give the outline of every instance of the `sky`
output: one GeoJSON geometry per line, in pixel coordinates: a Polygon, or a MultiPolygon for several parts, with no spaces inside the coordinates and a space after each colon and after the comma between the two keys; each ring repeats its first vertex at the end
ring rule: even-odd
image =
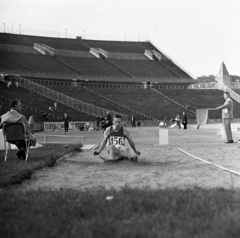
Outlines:
{"type": "Polygon", "coordinates": [[[88,39],[100,39],[129,40],[137,41],[150,40],[154,45],[195,78],[204,75],[216,75],[223,61],[231,75],[240,75],[240,0],[0,0],[0,30],[19,33],[21,24],[21,34],[38,33],[54,36],[71,37],[82,36],[88,39]]]}

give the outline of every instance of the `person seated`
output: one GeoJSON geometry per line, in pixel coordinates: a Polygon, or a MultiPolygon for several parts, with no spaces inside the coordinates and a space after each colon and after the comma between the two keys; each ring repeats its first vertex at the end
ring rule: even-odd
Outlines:
{"type": "MultiPolygon", "coordinates": [[[[31,132],[31,128],[25,116],[20,113],[21,111],[22,105],[20,101],[21,100],[16,99],[12,101],[10,105],[11,106],[11,110],[1,116],[1,125],[2,127],[3,123],[16,123],[21,122],[24,124],[26,132],[27,140],[28,138],[28,143],[29,143],[31,144],[29,145],[34,147],[36,144],[36,138],[31,132]]],[[[17,144],[16,145],[19,151],[16,154],[19,159],[21,159],[25,160],[26,154],[26,145],[24,141],[17,144]]]]}
{"type": "Polygon", "coordinates": [[[137,159],[137,155],[140,155],[140,152],[136,150],[135,145],[133,141],[130,136],[129,132],[127,130],[122,124],[122,119],[121,115],[115,115],[114,120],[114,124],[106,129],[104,133],[104,138],[100,146],[98,151],[94,151],[94,155],[99,155],[105,147],[108,141],[107,151],[109,156],[110,157],[106,158],[99,156],[105,161],[116,161],[124,159],[137,159]],[[135,153],[135,155],[136,156],[132,157],[129,149],[130,148],[125,146],[125,139],[126,137],[129,143],[129,144],[135,153]]]}

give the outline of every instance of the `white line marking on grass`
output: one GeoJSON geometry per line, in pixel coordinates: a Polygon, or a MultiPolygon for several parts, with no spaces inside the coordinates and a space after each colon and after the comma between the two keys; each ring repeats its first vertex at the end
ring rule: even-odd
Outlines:
{"type": "Polygon", "coordinates": [[[232,170],[216,164],[210,162],[206,160],[202,159],[187,152],[182,150],[182,149],[179,148],[177,149],[184,153],[203,162],[209,164],[210,164],[223,170],[233,173],[237,175],[240,175],[240,172],[232,170]]]}

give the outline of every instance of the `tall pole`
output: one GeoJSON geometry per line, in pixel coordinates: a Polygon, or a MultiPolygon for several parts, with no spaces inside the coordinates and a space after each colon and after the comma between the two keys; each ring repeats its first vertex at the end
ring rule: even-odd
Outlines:
{"type": "Polygon", "coordinates": [[[5,22],[4,24],[4,34],[5,32],[5,22]]]}

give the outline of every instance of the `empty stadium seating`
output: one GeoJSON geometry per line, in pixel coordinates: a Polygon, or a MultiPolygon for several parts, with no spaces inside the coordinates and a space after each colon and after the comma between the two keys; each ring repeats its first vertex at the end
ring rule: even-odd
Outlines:
{"type": "Polygon", "coordinates": [[[1,64],[0,69],[5,70],[18,71],[28,71],[30,70],[19,63],[16,62],[8,58],[0,52],[0,60],[1,64]]]}
{"type": "Polygon", "coordinates": [[[165,60],[160,63],[167,65],[165,66],[167,66],[172,70],[177,73],[180,77],[185,78],[191,78],[190,76],[175,64],[170,60],[165,60]]]}
{"type": "Polygon", "coordinates": [[[17,45],[22,46],[26,46],[33,47],[33,43],[24,37],[24,36],[16,34],[0,33],[0,44],[17,45]]]}
{"type": "MultiPolygon", "coordinates": [[[[128,115],[134,114],[135,113],[129,110],[128,109],[116,104],[114,101],[108,100],[106,98],[107,94],[106,97],[101,97],[101,95],[93,94],[95,93],[89,91],[81,87],[77,87],[71,86],[72,87],[54,86],[47,86],[54,90],[74,98],[93,105],[109,110],[128,115]]],[[[144,117],[136,114],[138,118],[144,119],[144,117]]]]}
{"type": "MultiPolygon", "coordinates": [[[[201,90],[195,89],[187,90],[189,89],[181,90],[164,90],[156,89],[160,92],[171,99],[172,99],[178,102],[182,105],[190,105],[191,110],[195,111],[196,109],[207,108],[214,108],[223,104],[225,100],[224,100],[223,96],[222,91],[218,90],[201,90]]],[[[234,101],[234,117],[236,118],[240,118],[240,104],[234,101]]],[[[209,111],[209,118],[221,118],[221,111],[218,110],[214,111],[216,110],[212,111],[209,111]]]]}
{"type": "Polygon", "coordinates": [[[90,88],[95,92],[102,95],[106,95],[108,98],[129,108],[140,113],[159,120],[164,119],[166,115],[168,118],[173,117],[177,114],[182,113],[183,109],[179,107],[155,93],[154,91],[145,89],[130,89],[116,88],[112,89],[102,88],[90,88]]]}
{"type": "Polygon", "coordinates": [[[125,76],[124,74],[115,68],[104,60],[100,59],[82,58],[77,58],[61,57],[57,57],[61,60],[72,67],[78,70],[84,74],[86,75],[97,76],[125,76]]]}
{"type": "Polygon", "coordinates": [[[74,50],[81,51],[89,51],[90,47],[84,43],[81,39],[73,39],[61,38],[47,37],[31,36],[25,35],[24,37],[34,44],[34,43],[38,43],[47,45],[53,48],[58,49],[74,50]]]}
{"type": "Polygon", "coordinates": [[[47,37],[34,36],[0,33],[1,57],[3,62],[0,66],[0,70],[8,70],[24,72],[26,68],[31,72],[41,74],[53,74],[61,76],[62,75],[74,75],[108,77],[114,76],[119,77],[136,77],[159,78],[192,78],[171,61],[157,62],[149,60],[144,54],[145,50],[154,50],[160,52],[149,42],[108,41],[90,40],[74,39],[47,37]],[[95,56],[90,53],[90,48],[100,48],[109,53],[111,60],[94,58],[95,56]],[[40,55],[42,51],[39,49],[40,53],[33,49],[34,44],[42,44],[52,48],[51,54],[56,54],[56,57],[52,56],[40,55]],[[18,66],[13,64],[9,67],[10,63],[9,60],[14,61],[18,66]],[[4,55],[8,60],[3,59],[4,55]],[[6,49],[6,44],[9,46],[6,49]],[[19,66],[20,64],[23,68],[19,66]]]}
{"type": "Polygon", "coordinates": [[[92,48],[100,48],[108,52],[113,52],[132,53],[144,53],[144,50],[139,47],[139,46],[134,43],[136,42],[130,42],[112,41],[108,41],[90,40],[84,40],[84,42],[90,46],[92,48]]]}
{"type": "Polygon", "coordinates": [[[174,78],[175,76],[155,62],[156,61],[149,61],[151,60],[146,61],[140,60],[141,61],[133,60],[116,60],[112,59],[112,60],[116,65],[120,67],[127,72],[136,77],[147,77],[151,78],[151,77],[155,78],[168,77],[174,78]]]}
{"type": "MultiPolygon", "coordinates": [[[[76,74],[76,73],[62,64],[57,61],[52,57],[51,57],[44,55],[23,54],[16,53],[4,52],[2,55],[17,62],[22,65],[26,67],[25,68],[24,70],[28,69],[33,72],[47,73],[58,74],[76,74]]],[[[15,64],[12,68],[16,69],[15,64]]]]}
{"type": "MultiPolygon", "coordinates": [[[[55,101],[35,93],[23,88],[19,87],[17,88],[13,86],[13,87],[9,88],[5,87],[1,87],[1,96],[5,97],[12,100],[16,98],[20,100],[24,104],[30,107],[30,109],[34,111],[34,109],[44,112],[48,114],[52,114],[56,117],[49,117],[49,120],[59,121],[63,117],[64,113],[67,113],[70,118],[75,121],[84,121],[95,120],[95,118],[94,117],[81,112],[64,105],[59,103],[58,104],[57,110],[53,112],[49,111],[49,106],[53,106],[55,101]]],[[[1,114],[5,113],[2,109],[1,114]]]]}

